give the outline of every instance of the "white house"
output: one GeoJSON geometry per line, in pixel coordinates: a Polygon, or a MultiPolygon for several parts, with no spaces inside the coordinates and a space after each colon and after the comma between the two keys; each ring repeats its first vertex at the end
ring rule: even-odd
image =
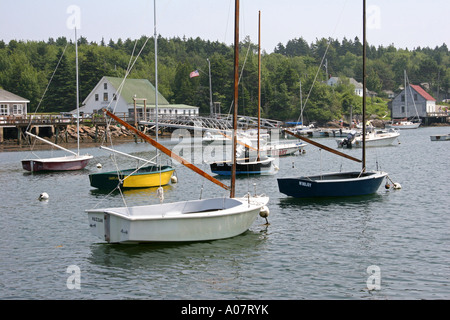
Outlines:
{"type": "MultiPolygon", "coordinates": [[[[147,110],[147,114],[151,119],[155,112],[156,108],[155,101],[155,87],[146,79],[126,79],[122,87],[123,78],[111,77],[103,77],[83,102],[80,111],[86,114],[99,113],[101,109],[105,108],[118,114],[126,114],[130,116],[134,115],[135,105],[137,113],[142,116],[145,104],[147,110]]],[[[158,113],[162,116],[195,115],[199,115],[199,108],[197,107],[180,104],[174,105],[171,104],[158,92],[158,113]]],[[[71,112],[76,113],[76,109],[71,112]]]]}
{"type": "Polygon", "coordinates": [[[0,117],[10,116],[21,117],[27,115],[27,106],[30,101],[6,90],[0,88],[0,117]]]}
{"type": "MultiPolygon", "coordinates": [[[[349,83],[355,86],[355,94],[361,97],[363,96],[363,85],[352,78],[349,78],[349,83]]],[[[330,77],[327,82],[328,85],[331,86],[337,85],[340,80],[340,78],[338,77],[330,77]]]]}

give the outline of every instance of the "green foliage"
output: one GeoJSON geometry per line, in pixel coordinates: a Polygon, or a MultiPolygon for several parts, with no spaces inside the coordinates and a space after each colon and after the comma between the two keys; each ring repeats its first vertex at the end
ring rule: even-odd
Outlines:
{"type": "MultiPolygon", "coordinates": [[[[262,116],[280,120],[298,120],[303,102],[305,120],[324,122],[353,114],[361,113],[361,98],[354,94],[354,87],[347,81],[350,77],[362,83],[362,44],[359,38],[338,40],[321,38],[310,44],[300,37],[278,45],[271,54],[262,53],[261,98],[262,116]],[[332,88],[324,83],[330,76],[337,76],[344,80],[332,88]],[[327,68],[320,64],[325,61],[327,68]]],[[[233,73],[233,47],[217,42],[205,41],[198,38],[181,39],[177,37],[169,39],[158,37],[158,90],[172,103],[199,106],[201,113],[209,114],[210,106],[209,61],[211,66],[213,102],[221,102],[222,113],[227,113],[232,105],[234,84],[233,73]],[[189,73],[196,69],[200,71],[200,77],[189,78],[189,73]]],[[[0,87],[31,100],[29,112],[35,111],[53,74],[53,78],[41,104],[39,112],[57,112],[74,110],[76,103],[75,58],[75,45],[62,36],[45,42],[0,41],[0,87]],[[54,70],[61,57],[60,66],[54,70]],[[65,54],[60,57],[67,44],[65,54]]],[[[398,92],[404,83],[404,69],[413,84],[427,83],[431,94],[439,99],[447,98],[450,91],[450,56],[447,45],[434,48],[397,49],[392,45],[385,47],[367,46],[367,88],[382,97],[384,89],[398,92]]],[[[102,40],[100,44],[90,42],[85,38],[78,39],[80,104],[103,76],[123,77],[131,65],[130,78],[145,78],[154,84],[155,69],[154,38],[142,37],[135,40],[102,40]]],[[[247,36],[240,46],[240,68],[245,65],[239,85],[238,113],[256,117],[258,104],[258,66],[257,47],[247,36]]],[[[382,117],[387,114],[387,101],[379,98],[367,99],[368,112],[382,117]]]]}

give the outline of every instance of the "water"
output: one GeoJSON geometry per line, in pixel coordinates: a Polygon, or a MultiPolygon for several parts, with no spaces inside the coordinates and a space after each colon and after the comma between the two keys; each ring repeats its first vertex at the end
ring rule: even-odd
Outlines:
{"type": "MultiPolygon", "coordinates": [[[[109,196],[89,187],[88,173],[97,171],[96,164],[103,163],[103,170],[114,169],[107,152],[94,148],[82,149],[96,156],[82,172],[35,174],[24,172],[19,160],[31,156],[29,152],[0,152],[0,184],[4,193],[1,201],[0,299],[148,299],[152,300],[187,299],[268,299],[273,300],[328,299],[380,300],[389,299],[450,299],[450,224],[448,207],[450,142],[430,142],[430,134],[447,133],[448,128],[422,128],[401,131],[400,145],[367,149],[367,166],[372,169],[377,165],[402,186],[401,190],[386,190],[383,185],[375,195],[347,199],[303,200],[288,198],[278,191],[276,178],[301,174],[314,174],[321,171],[358,170],[361,165],[308,145],[304,155],[281,158],[278,164],[280,170],[276,175],[237,179],[237,195],[256,189],[270,196],[270,226],[264,226],[265,220],[259,217],[248,232],[230,239],[183,244],[110,245],[103,243],[90,234],[85,209],[96,207],[123,205],[122,197],[117,192],[109,196]],[[71,280],[70,265],[79,268],[81,279],[80,288],[70,289],[71,280]],[[375,280],[368,283],[369,275],[367,268],[379,267],[375,280]],[[47,202],[37,201],[40,192],[47,192],[51,198],[47,202]],[[376,290],[368,290],[371,284],[377,284],[376,290]]],[[[178,183],[165,188],[165,201],[203,198],[228,194],[224,190],[177,164],[178,183]]],[[[157,203],[156,189],[126,191],[124,195],[127,204],[157,203]]],[[[116,146],[119,150],[145,157],[152,148],[146,144],[128,143],[116,146]]],[[[325,138],[318,141],[335,149],[334,139],[325,138]]],[[[120,157],[120,167],[132,165],[134,161],[120,157]]],[[[342,150],[360,159],[361,150],[342,150]]],[[[57,151],[37,151],[40,156],[52,155],[57,151]]],[[[199,166],[209,173],[209,167],[199,166]]]]}

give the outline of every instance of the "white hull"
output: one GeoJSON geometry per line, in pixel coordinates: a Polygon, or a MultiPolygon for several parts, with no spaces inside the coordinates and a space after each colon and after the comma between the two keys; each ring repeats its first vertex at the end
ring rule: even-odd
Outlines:
{"type": "Polygon", "coordinates": [[[430,136],[431,141],[445,141],[450,140],[450,134],[445,134],[447,135],[438,135],[430,136]]]}
{"type": "Polygon", "coordinates": [[[417,129],[420,125],[420,123],[415,123],[408,121],[404,122],[403,122],[392,124],[386,124],[385,126],[386,128],[397,129],[417,129]]]}
{"type": "MultiPolygon", "coordinates": [[[[400,133],[394,133],[387,135],[388,134],[379,135],[371,137],[370,135],[368,139],[366,139],[366,147],[374,147],[387,146],[392,145],[394,141],[398,138],[399,134],[400,133]]],[[[357,138],[355,142],[355,146],[358,147],[362,147],[362,138],[357,138]]]]}
{"type": "MultiPolygon", "coordinates": [[[[390,132],[379,131],[367,134],[365,139],[366,147],[375,147],[388,146],[393,144],[395,140],[399,137],[400,133],[394,131],[390,132]]],[[[359,136],[352,141],[352,147],[363,147],[362,142],[362,136],[359,136]]],[[[343,143],[344,139],[336,140],[338,147],[344,147],[343,143]]]]}
{"type": "Polygon", "coordinates": [[[47,158],[27,159],[21,160],[23,169],[33,172],[40,171],[71,171],[84,169],[87,165],[89,161],[94,157],[90,155],[68,155],[70,156],[47,158]]]}
{"type": "Polygon", "coordinates": [[[256,219],[262,208],[268,201],[268,197],[250,197],[250,201],[246,198],[231,199],[227,198],[219,198],[142,206],[111,208],[87,210],[90,228],[92,234],[110,243],[172,242],[200,241],[230,238],[247,231],[256,219]]]}
{"type": "Polygon", "coordinates": [[[283,143],[285,144],[267,145],[263,146],[261,149],[262,152],[266,152],[268,156],[274,157],[275,156],[284,156],[291,155],[298,151],[301,152],[303,148],[307,144],[299,143],[283,143]]]}

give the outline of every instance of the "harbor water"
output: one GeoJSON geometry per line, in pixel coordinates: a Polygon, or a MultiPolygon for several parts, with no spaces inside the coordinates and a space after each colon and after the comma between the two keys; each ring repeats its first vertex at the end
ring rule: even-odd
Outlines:
{"type": "MultiPolygon", "coordinates": [[[[278,191],[277,178],[334,171],[360,170],[360,164],[308,145],[305,154],[278,158],[279,171],[274,175],[237,178],[237,196],[250,192],[264,193],[270,197],[268,224],[259,216],[248,232],[236,237],[222,240],[174,244],[109,245],[90,234],[86,210],[92,208],[160,203],[155,189],[131,190],[109,194],[90,187],[88,173],[115,169],[110,154],[97,148],[85,148],[80,151],[95,155],[85,170],[77,172],[31,173],[23,171],[20,161],[30,156],[30,151],[0,152],[0,184],[3,190],[0,205],[0,300],[95,300],[99,299],[202,300],[336,300],[450,299],[450,211],[448,199],[450,187],[449,161],[450,157],[450,141],[430,142],[430,135],[448,133],[448,127],[429,127],[402,131],[398,141],[388,147],[368,148],[366,154],[368,170],[378,168],[389,173],[389,178],[403,186],[400,190],[386,189],[383,184],[376,194],[362,197],[314,200],[289,198],[278,191]],[[49,194],[47,202],[37,200],[42,191],[49,194]],[[99,162],[104,168],[96,168],[99,162]]],[[[164,188],[164,202],[224,196],[229,193],[180,164],[173,163],[179,181],[164,188]]],[[[115,146],[118,150],[149,159],[157,153],[149,144],[131,142],[115,146]]],[[[135,164],[135,160],[116,155],[118,167],[124,168],[135,164]]],[[[34,151],[40,158],[59,154],[59,150],[34,151]]],[[[361,149],[339,149],[345,153],[361,159],[361,149]]],[[[338,146],[333,138],[315,139],[332,148],[338,146]]],[[[200,168],[209,173],[207,164],[199,164],[200,168]]],[[[219,178],[228,185],[230,178],[219,178]]]]}

